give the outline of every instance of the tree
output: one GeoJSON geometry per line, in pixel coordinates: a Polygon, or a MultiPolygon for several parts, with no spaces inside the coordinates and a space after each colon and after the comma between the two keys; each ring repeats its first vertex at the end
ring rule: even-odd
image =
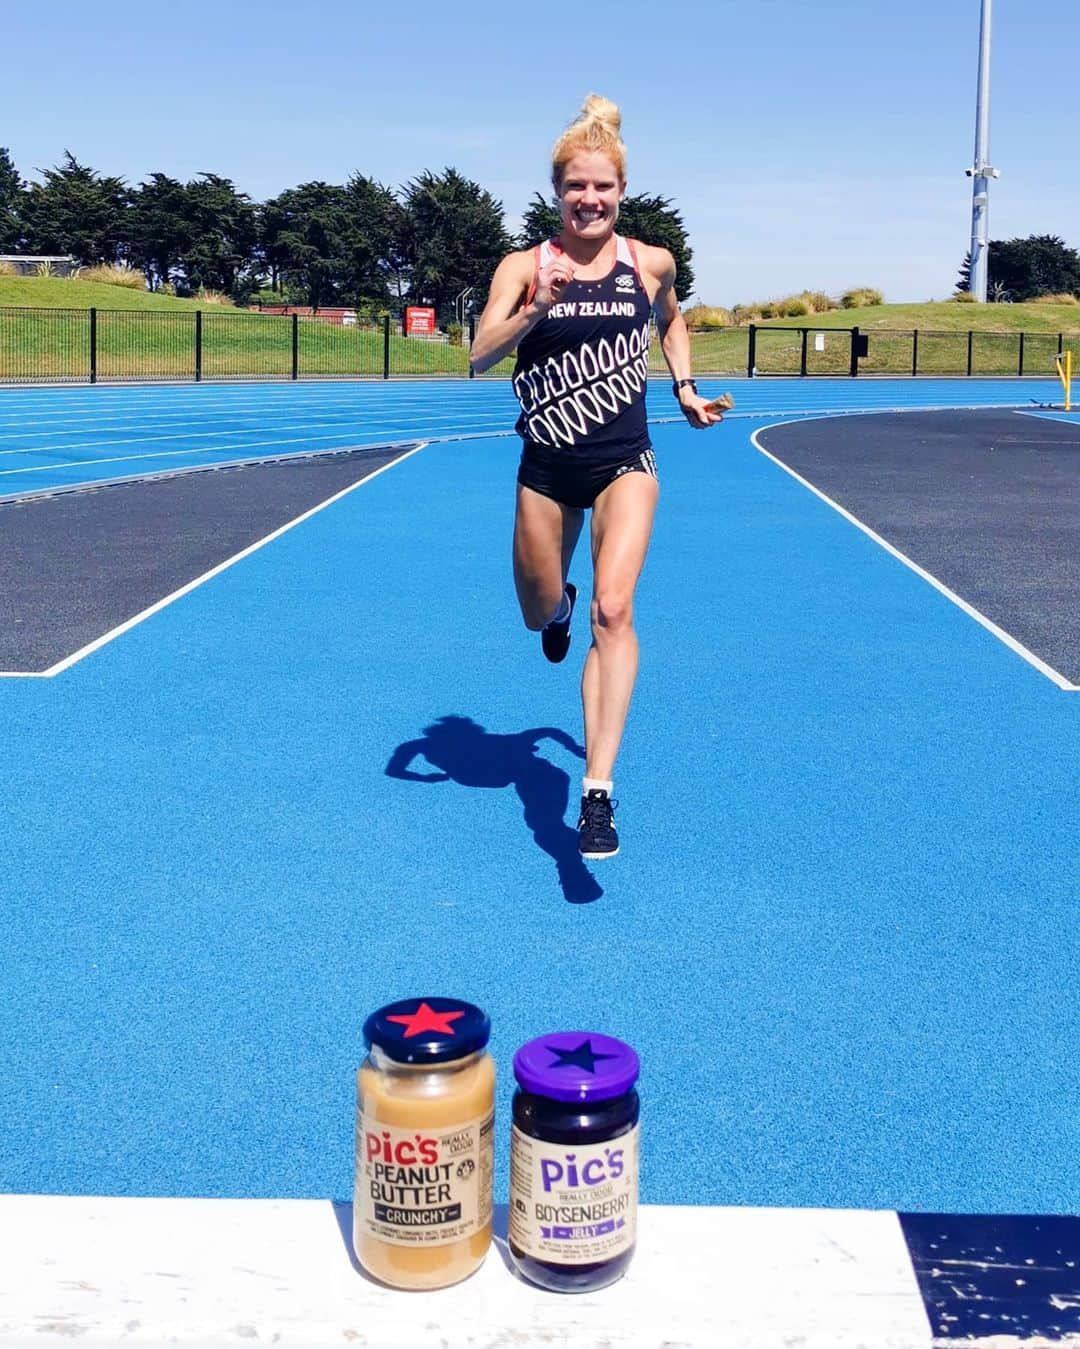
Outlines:
{"type": "Polygon", "coordinates": [[[518,246],[523,249],[532,247],[558,235],[562,227],[561,214],[559,209],[552,201],[546,200],[540,192],[536,192],[523,217],[523,227],[518,239],[518,246]]]}
{"type": "Polygon", "coordinates": [[[212,173],[204,173],[185,185],[183,204],[187,237],[179,262],[184,274],[187,290],[211,289],[229,293],[236,298],[245,298],[254,284],[257,233],[255,209],[248,195],[237,191],[232,181],[212,173]]]}
{"type": "Polygon", "coordinates": [[[439,175],[426,171],[406,186],[404,204],[405,219],[404,256],[409,272],[409,298],[416,302],[431,302],[443,315],[450,316],[456,295],[470,286],[475,287],[474,304],[483,305],[490,278],[499,260],[513,245],[504,223],[503,205],[475,183],[463,177],[451,167],[439,175]]]}
{"type": "Polygon", "coordinates": [[[193,242],[187,189],[184,184],[161,173],[155,173],[133,194],[127,220],[127,248],[130,261],[146,273],[151,289],[155,290],[172,279],[181,259],[193,242]]]}
{"type": "MultiPolygon", "coordinates": [[[[1017,303],[1042,295],[1062,293],[1080,294],[1080,253],[1066,245],[1061,237],[1049,235],[989,242],[988,273],[988,296],[994,300],[1007,298],[1017,303]]],[[[969,250],[962,265],[957,289],[963,292],[970,291],[971,255],[969,250]]]]}
{"type": "Polygon", "coordinates": [[[348,196],[345,188],[319,180],[288,189],[263,207],[261,213],[261,249],[274,274],[298,289],[313,308],[341,300],[351,243],[352,227],[348,196]]]}
{"type": "Polygon", "coordinates": [[[32,251],[47,254],[72,254],[82,265],[116,261],[122,258],[130,194],[122,179],[99,175],[89,167],[81,164],[66,150],[63,164],[43,172],[44,183],[31,185],[23,200],[23,211],[28,245],[32,251]]]}
{"type": "Polygon", "coordinates": [[[989,261],[991,286],[1003,285],[1014,301],[1021,302],[1041,295],[1059,293],[1080,294],[1080,254],[1068,247],[1059,236],[1033,235],[1023,239],[1017,238],[1003,242],[991,242],[989,261]]]}
{"type": "MultiPolygon", "coordinates": [[[[694,275],[690,262],[692,253],[680,212],[672,206],[670,200],[657,196],[639,194],[626,197],[620,205],[618,227],[619,233],[651,245],[667,248],[673,254],[677,271],[675,291],[678,299],[682,302],[694,292],[694,275]]],[[[536,193],[525,213],[519,247],[530,247],[558,234],[561,228],[561,214],[557,206],[536,193]]]]}
{"type": "Polygon", "coordinates": [[[13,252],[18,249],[22,241],[21,207],[26,190],[7,148],[0,147],[0,252],[13,252]]]}
{"type": "Polygon", "coordinates": [[[289,253],[280,238],[285,226],[287,208],[278,197],[256,206],[256,256],[263,275],[268,277],[272,290],[283,289],[283,275],[289,253]]]}
{"type": "Polygon", "coordinates": [[[391,189],[357,173],[350,177],[345,189],[351,230],[346,267],[346,284],[356,303],[387,304],[393,297],[402,302],[407,281],[407,214],[391,189]]]}

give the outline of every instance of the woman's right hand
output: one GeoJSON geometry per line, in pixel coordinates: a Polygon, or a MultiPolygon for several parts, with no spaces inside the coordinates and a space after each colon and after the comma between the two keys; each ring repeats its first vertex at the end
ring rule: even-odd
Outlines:
{"type": "Polygon", "coordinates": [[[483,373],[515,350],[524,334],[541,321],[560,298],[575,271],[573,263],[563,255],[556,256],[545,268],[535,271],[536,254],[534,248],[512,252],[500,262],[492,279],[489,295],[469,353],[470,366],[475,373],[483,373]]]}
{"type": "Polygon", "coordinates": [[[539,269],[536,279],[536,288],[533,302],[540,308],[546,311],[559,301],[565,288],[573,278],[575,269],[571,261],[564,256],[557,256],[547,265],[539,269]]]}

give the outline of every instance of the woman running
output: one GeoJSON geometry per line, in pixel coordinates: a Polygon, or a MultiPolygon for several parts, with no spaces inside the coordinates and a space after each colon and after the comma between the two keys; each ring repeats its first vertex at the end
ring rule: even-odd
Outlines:
{"type": "Polygon", "coordinates": [[[621,238],[614,231],[626,184],[619,109],[606,99],[590,94],[580,116],[554,145],[551,178],[560,204],[562,227],[558,237],[533,249],[511,253],[498,264],[470,354],[471,365],[479,374],[517,349],[513,385],[522,408],[516,427],[524,442],[518,480],[512,559],[517,595],[526,627],[539,631],[546,659],[557,663],[567,655],[576,589],[566,578],[587,508],[592,510],[592,640],[582,676],[586,761],[579,825],[581,855],[596,860],[616,855],[619,845],[613,819],[613,772],[638,667],[638,645],[632,622],[633,595],[648,547],[658,493],[657,471],[647,427],[645,406],[650,314],[654,313],[675,396],[692,427],[703,428],[722,420],[698,395],[691,373],[689,336],[675,296],[676,265],[669,251],[621,238]]]}

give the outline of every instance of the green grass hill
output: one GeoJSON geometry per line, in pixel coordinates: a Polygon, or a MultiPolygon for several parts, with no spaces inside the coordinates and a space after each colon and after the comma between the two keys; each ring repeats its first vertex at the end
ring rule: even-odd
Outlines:
{"type": "Polygon", "coordinates": [[[850,328],[856,326],[865,331],[882,330],[910,331],[916,329],[927,331],[1080,332],[1080,304],[980,304],[943,301],[914,304],[887,304],[857,309],[844,309],[796,318],[759,320],[758,326],[826,328],[850,328]]]}
{"type": "Polygon", "coordinates": [[[203,306],[196,301],[136,290],[125,286],[83,281],[78,279],[0,276],[0,307],[23,307],[130,310],[192,310],[203,306]]]}

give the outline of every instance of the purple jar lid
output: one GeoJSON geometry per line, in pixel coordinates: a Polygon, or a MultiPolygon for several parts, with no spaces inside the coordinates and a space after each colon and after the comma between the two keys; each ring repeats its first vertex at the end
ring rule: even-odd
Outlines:
{"type": "Polygon", "coordinates": [[[568,1031],[542,1036],[528,1042],[516,1052],[513,1062],[514,1074],[521,1087],[528,1092],[562,1102],[587,1102],[616,1098],[631,1090],[639,1075],[640,1067],[638,1055],[629,1045],[618,1039],[594,1032],[568,1031]]]}

